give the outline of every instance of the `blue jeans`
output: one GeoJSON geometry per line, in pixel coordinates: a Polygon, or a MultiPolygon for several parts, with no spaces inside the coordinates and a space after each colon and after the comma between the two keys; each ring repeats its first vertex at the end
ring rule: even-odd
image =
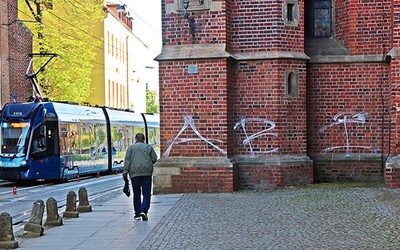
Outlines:
{"type": "Polygon", "coordinates": [[[133,191],[133,202],[135,213],[135,217],[140,216],[140,213],[144,213],[147,214],[150,207],[151,192],[152,180],[152,176],[139,176],[137,177],[133,177],[131,180],[133,191]],[[143,195],[143,199],[142,201],[142,197],[143,195]]]}

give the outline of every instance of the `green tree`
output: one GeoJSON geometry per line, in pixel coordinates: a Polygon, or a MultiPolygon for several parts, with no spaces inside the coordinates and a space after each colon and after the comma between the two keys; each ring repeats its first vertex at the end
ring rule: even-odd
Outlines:
{"type": "Polygon", "coordinates": [[[157,92],[153,90],[147,90],[146,93],[146,112],[149,113],[159,113],[159,104],[157,101],[157,92]]]}
{"type": "MultiPolygon", "coordinates": [[[[94,67],[93,62],[96,55],[96,50],[103,48],[103,38],[96,38],[89,32],[95,24],[99,25],[101,21],[105,18],[105,14],[102,8],[104,2],[97,0],[82,0],[78,1],[60,0],[38,0],[32,1],[19,0],[19,18],[23,20],[34,20],[37,22],[24,22],[34,35],[34,42],[33,53],[54,53],[59,55],[49,63],[45,70],[38,74],[38,82],[44,96],[53,100],[64,101],[71,101],[81,103],[88,97],[92,90],[91,85],[91,72],[94,67]]],[[[49,58],[39,58],[34,60],[34,67],[35,71],[43,65],[49,58]]]]}

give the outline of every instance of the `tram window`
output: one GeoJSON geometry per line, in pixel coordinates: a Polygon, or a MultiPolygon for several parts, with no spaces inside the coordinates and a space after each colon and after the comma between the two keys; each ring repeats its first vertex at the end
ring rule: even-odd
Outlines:
{"type": "MultiPolygon", "coordinates": [[[[39,155],[39,153],[46,151],[47,147],[46,139],[45,135],[42,135],[43,128],[40,126],[35,129],[33,134],[32,141],[31,150],[31,154],[34,154],[35,156],[39,155]]],[[[40,154],[41,155],[43,154],[40,154]]]]}
{"type": "Polygon", "coordinates": [[[58,155],[59,153],[59,149],[57,139],[54,135],[57,133],[57,122],[50,121],[52,122],[46,122],[47,128],[46,126],[47,130],[44,132],[46,133],[47,145],[48,145],[47,150],[48,155],[58,155]]]}
{"type": "Polygon", "coordinates": [[[78,126],[75,124],[60,124],[60,129],[59,136],[60,140],[59,144],[60,148],[60,154],[63,155],[73,154],[77,147],[78,138],[79,139],[77,131],[78,131],[78,126]]]}
{"type": "Polygon", "coordinates": [[[0,136],[2,144],[2,153],[15,153],[20,152],[24,149],[26,144],[27,144],[26,139],[29,132],[29,123],[16,123],[12,122],[14,123],[2,123],[1,136],[0,136]]]}

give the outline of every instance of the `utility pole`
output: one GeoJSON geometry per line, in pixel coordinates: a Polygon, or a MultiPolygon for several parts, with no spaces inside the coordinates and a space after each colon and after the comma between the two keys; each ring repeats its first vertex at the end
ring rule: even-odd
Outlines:
{"type": "Polygon", "coordinates": [[[36,10],[35,12],[34,8],[31,5],[29,0],[25,0],[26,3],[30,11],[34,18],[39,24],[39,29],[40,31],[38,33],[39,47],[40,53],[44,52],[42,45],[43,34],[41,30],[42,30],[42,10],[41,3],[36,0],[35,0],[32,2],[36,5],[34,6],[36,10]]]}

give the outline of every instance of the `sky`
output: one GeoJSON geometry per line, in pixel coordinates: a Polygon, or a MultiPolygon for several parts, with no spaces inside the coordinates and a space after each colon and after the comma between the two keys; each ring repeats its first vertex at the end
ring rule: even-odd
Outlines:
{"type": "Polygon", "coordinates": [[[147,45],[148,45],[153,56],[156,57],[161,51],[161,0],[114,0],[112,1],[118,4],[126,4],[131,15],[134,19],[133,24],[133,32],[147,45]]]}

